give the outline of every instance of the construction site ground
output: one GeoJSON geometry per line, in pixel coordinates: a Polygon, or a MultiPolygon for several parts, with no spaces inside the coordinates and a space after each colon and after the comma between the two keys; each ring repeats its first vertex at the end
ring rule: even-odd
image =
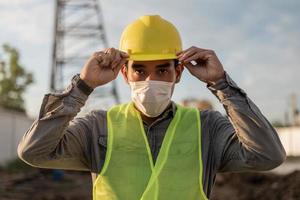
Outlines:
{"type": "MultiPolygon", "coordinates": [[[[0,169],[0,200],[92,200],[92,186],[90,173],[86,172],[64,171],[64,175],[61,180],[57,180],[57,175],[53,177],[53,171],[28,167],[13,170],[7,167],[0,169]]],[[[225,199],[236,200],[300,200],[300,158],[290,158],[280,167],[270,172],[256,173],[258,172],[236,173],[226,173],[217,175],[215,184],[210,200],[227,200],[225,199]]]]}

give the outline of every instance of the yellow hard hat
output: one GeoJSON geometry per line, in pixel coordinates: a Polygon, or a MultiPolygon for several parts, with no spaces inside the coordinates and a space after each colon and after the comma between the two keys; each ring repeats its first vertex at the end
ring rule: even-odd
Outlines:
{"type": "Polygon", "coordinates": [[[160,60],[169,59],[173,59],[177,58],[176,53],[182,50],[182,46],[181,39],[179,33],[173,24],[162,18],[158,15],[145,15],[136,20],[127,26],[123,32],[121,36],[120,43],[120,50],[125,52],[129,54],[129,60],[141,61],[160,60]]]}

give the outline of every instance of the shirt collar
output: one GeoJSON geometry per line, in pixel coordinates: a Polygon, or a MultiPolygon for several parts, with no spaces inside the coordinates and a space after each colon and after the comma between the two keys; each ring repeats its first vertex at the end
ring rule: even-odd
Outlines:
{"type": "Polygon", "coordinates": [[[171,102],[170,104],[164,112],[162,116],[162,118],[167,118],[165,117],[170,116],[174,117],[174,116],[176,112],[177,106],[176,108],[176,103],[172,101],[171,102]]]}
{"type": "MultiPolygon", "coordinates": [[[[176,103],[172,101],[171,101],[169,106],[167,108],[160,116],[160,117],[155,120],[152,124],[157,123],[155,122],[160,121],[168,118],[169,117],[173,118],[176,112],[177,108],[176,103]]],[[[147,126],[149,126],[144,122],[143,120],[143,124],[147,126]]]]}

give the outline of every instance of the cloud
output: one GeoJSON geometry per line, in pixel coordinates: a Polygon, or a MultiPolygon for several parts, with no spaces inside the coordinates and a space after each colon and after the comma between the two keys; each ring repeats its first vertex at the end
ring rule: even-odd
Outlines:
{"type": "Polygon", "coordinates": [[[49,8],[51,8],[51,3],[38,4],[34,4],[35,1],[29,1],[23,2],[15,0],[13,1],[1,1],[0,6],[0,27],[5,30],[5,34],[8,40],[14,39],[15,41],[26,42],[32,44],[39,45],[45,43],[45,36],[49,36],[52,28],[48,26],[52,24],[53,12],[49,12],[49,8]],[[29,4],[33,4],[30,7],[29,4]]]}
{"type": "MultiPolygon", "coordinates": [[[[298,91],[296,86],[298,81],[297,77],[297,63],[299,63],[297,56],[299,49],[297,45],[295,36],[299,34],[299,30],[294,28],[299,18],[295,12],[291,12],[294,3],[285,3],[290,5],[282,6],[278,1],[271,5],[258,2],[246,3],[242,3],[235,1],[227,1],[222,3],[218,1],[203,2],[199,1],[190,1],[182,5],[181,1],[166,2],[166,5],[170,4],[174,5],[171,10],[166,6],[161,6],[160,2],[156,1],[141,6],[138,2],[131,1],[131,5],[124,5],[119,1],[111,2],[112,11],[108,13],[118,13],[122,20],[117,24],[112,21],[108,24],[116,24],[115,27],[108,27],[108,33],[112,33],[113,42],[117,41],[121,32],[120,28],[140,15],[147,13],[156,13],[161,14],[168,19],[175,22],[182,35],[185,47],[192,45],[215,49],[222,60],[225,68],[231,75],[249,94],[261,107],[266,112],[269,117],[277,118],[281,115],[285,105],[285,98],[292,92],[298,91]],[[281,67],[288,63],[288,68],[281,67]]],[[[178,100],[183,96],[193,96],[205,98],[214,99],[198,80],[185,73],[181,85],[178,85],[174,97],[178,100]]],[[[112,16],[106,14],[106,19],[116,19],[112,16]]],[[[219,104],[214,100],[215,104],[219,104]]]]}
{"type": "MultiPolygon", "coordinates": [[[[236,82],[247,91],[249,95],[262,109],[271,118],[282,118],[286,105],[286,101],[290,93],[296,93],[300,96],[298,87],[299,83],[298,75],[300,71],[298,67],[300,47],[297,38],[300,34],[300,27],[295,25],[300,21],[298,12],[295,8],[299,3],[295,1],[287,1],[283,3],[280,1],[272,1],[272,4],[259,1],[246,2],[234,1],[212,1],[206,2],[202,1],[188,1],[184,4],[180,1],[165,2],[166,5],[170,4],[174,5],[171,10],[166,6],[160,6],[159,2],[155,1],[141,6],[135,1],[131,1],[131,4],[127,7],[120,1],[110,1],[111,5],[107,2],[106,7],[114,14],[118,9],[117,13],[121,13],[126,19],[113,27],[108,27],[108,33],[113,32],[114,38],[113,42],[117,41],[121,31],[120,27],[125,26],[128,22],[129,15],[133,19],[142,14],[156,10],[156,13],[164,15],[168,19],[175,22],[181,34],[186,48],[192,45],[214,49],[217,53],[222,61],[225,68],[236,82]],[[119,25],[124,22],[124,25],[119,25]],[[129,10],[125,8],[132,8],[129,10]]],[[[178,85],[175,94],[175,99],[179,100],[183,96],[194,96],[212,99],[217,106],[218,103],[207,91],[199,81],[185,73],[181,85],[178,85]]],[[[109,15],[106,15],[106,19],[109,19],[109,15]]]]}

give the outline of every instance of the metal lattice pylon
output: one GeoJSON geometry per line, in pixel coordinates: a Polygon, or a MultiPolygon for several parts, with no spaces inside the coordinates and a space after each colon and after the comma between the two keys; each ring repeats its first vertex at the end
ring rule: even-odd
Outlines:
{"type": "MultiPolygon", "coordinates": [[[[79,73],[85,62],[92,54],[93,52],[101,50],[108,46],[105,34],[104,25],[101,9],[98,0],[56,0],[54,32],[54,38],[52,60],[51,81],[50,86],[52,91],[61,91],[70,83],[71,77],[77,73],[79,73]]],[[[114,101],[114,103],[119,103],[119,99],[114,80],[112,83],[100,88],[96,89],[89,98],[84,110],[88,111],[95,108],[106,107],[114,101]]]]}

